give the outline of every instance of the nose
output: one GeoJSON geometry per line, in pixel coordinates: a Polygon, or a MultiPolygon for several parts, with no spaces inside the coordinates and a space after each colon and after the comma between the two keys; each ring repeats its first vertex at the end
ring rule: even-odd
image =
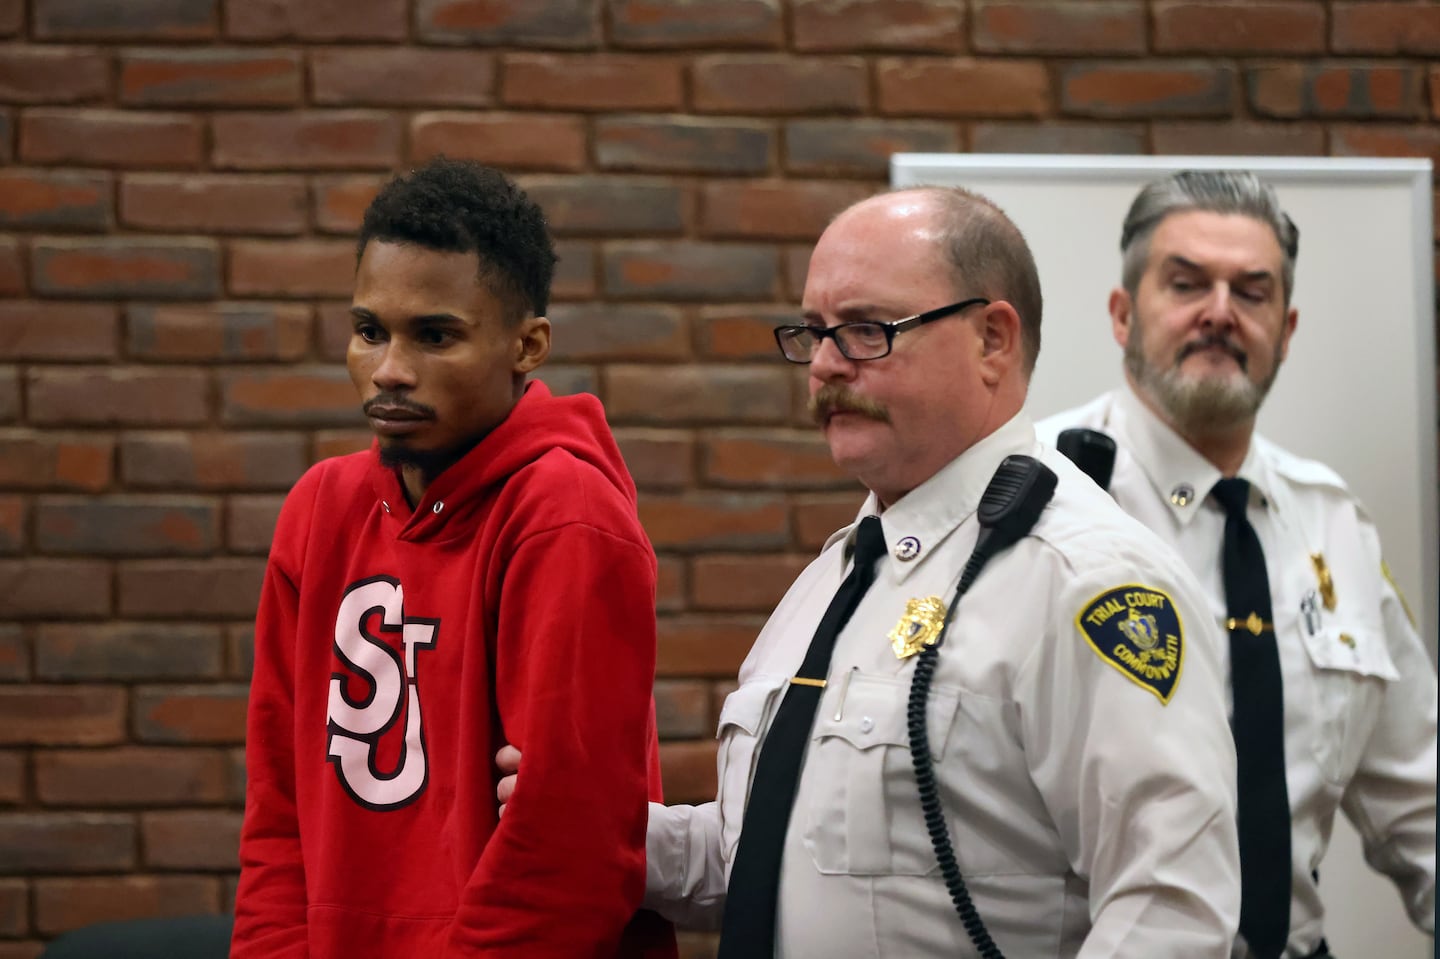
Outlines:
{"type": "Polygon", "coordinates": [[[1233,293],[1228,283],[1221,281],[1212,285],[1202,304],[1201,322],[1210,327],[1232,327],[1236,321],[1233,299],[1233,293]]]}
{"type": "Polygon", "coordinates": [[[381,391],[392,391],[413,388],[416,383],[415,368],[408,351],[401,345],[392,340],[381,346],[379,358],[371,374],[371,380],[381,391]]]}
{"type": "Polygon", "coordinates": [[[810,377],[821,382],[828,382],[853,379],[856,371],[857,362],[844,356],[834,337],[826,337],[820,341],[812,357],[810,365],[810,377]]]}

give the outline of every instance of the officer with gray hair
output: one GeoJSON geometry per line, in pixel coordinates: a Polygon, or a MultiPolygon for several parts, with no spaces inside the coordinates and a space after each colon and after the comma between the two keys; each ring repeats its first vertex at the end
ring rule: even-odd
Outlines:
{"type": "Polygon", "coordinates": [[[1433,936],[1436,843],[1436,677],[1411,615],[1382,558],[1377,530],[1363,507],[1330,467],[1293,455],[1256,433],[1256,416],[1285,358],[1298,318],[1292,298],[1299,233],[1271,187],[1247,171],[1184,171],[1149,184],[1136,197],[1122,228],[1123,282],[1108,299],[1113,334],[1124,353],[1125,385],[1036,426],[1041,436],[1099,466],[1089,471],[1121,505],[1179,552],[1205,588],[1213,617],[1228,634],[1231,722],[1236,744],[1242,907],[1235,957],[1327,957],[1317,876],[1338,807],[1360,832],[1368,863],[1394,880],[1414,924],[1433,936]]]}

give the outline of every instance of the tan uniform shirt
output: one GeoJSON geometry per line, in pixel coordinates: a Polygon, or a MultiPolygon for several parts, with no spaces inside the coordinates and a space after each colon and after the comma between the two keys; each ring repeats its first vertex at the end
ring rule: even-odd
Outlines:
{"type": "MultiPolygon", "coordinates": [[[[1285,693],[1285,749],[1292,822],[1292,905],[1289,956],[1307,956],[1322,939],[1323,908],[1312,872],[1320,871],[1337,807],[1342,808],[1361,836],[1369,863],[1395,881],[1414,924],[1433,935],[1436,840],[1436,674],[1401,598],[1383,570],[1379,537],[1361,506],[1333,470],[1288,453],[1257,435],[1239,472],[1254,488],[1249,516],[1265,552],[1285,693]],[[1329,588],[1322,585],[1320,569],[1329,574],[1329,588]]],[[[1080,408],[1045,420],[1038,429],[1048,441],[1070,426],[1087,426],[1107,432],[1119,446],[1110,490],[1120,505],[1180,552],[1204,587],[1211,617],[1218,624],[1226,615],[1221,565],[1225,512],[1207,493],[1222,475],[1146,407],[1127,386],[1080,408]]]]}
{"type": "MultiPolygon", "coordinates": [[[[1224,957],[1238,925],[1238,856],[1234,823],[1234,752],[1225,718],[1220,635],[1206,614],[1204,598],[1181,561],[1052,450],[1041,450],[1028,419],[1017,417],[881,514],[889,554],[877,563],[877,579],[839,638],[802,772],[782,867],[777,955],[787,958],[976,955],[947,895],[921,815],[904,716],[915,659],[898,659],[888,638],[913,599],[937,596],[947,605],[978,536],[975,508],[997,465],[1010,452],[1040,456],[1060,476],[1057,492],[1030,537],[993,559],[961,603],[944,640],[927,710],[931,750],[958,862],[978,910],[1000,948],[1013,957],[1224,957]],[[1145,678],[1120,662],[1123,638],[1117,623],[1142,611],[1170,637],[1172,658],[1145,678]]],[[[759,743],[847,566],[848,529],[799,577],[759,636],[721,713],[718,802],[698,807],[652,807],[647,902],[682,922],[714,923],[721,909],[759,743]]],[[[872,496],[860,515],[878,510],[872,496]]]]}

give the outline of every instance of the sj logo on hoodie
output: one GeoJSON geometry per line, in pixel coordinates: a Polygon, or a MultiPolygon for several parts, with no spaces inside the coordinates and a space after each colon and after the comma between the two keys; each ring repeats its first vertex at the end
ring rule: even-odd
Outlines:
{"type": "Polygon", "coordinates": [[[342,786],[357,803],[374,810],[396,809],[412,802],[424,791],[428,778],[417,670],[417,651],[435,646],[439,621],[403,615],[403,589],[396,578],[377,576],[348,586],[341,601],[335,624],[335,653],[343,669],[333,673],[329,684],[327,761],[332,763],[342,786]],[[403,716],[404,737],[385,736],[403,716]]]}

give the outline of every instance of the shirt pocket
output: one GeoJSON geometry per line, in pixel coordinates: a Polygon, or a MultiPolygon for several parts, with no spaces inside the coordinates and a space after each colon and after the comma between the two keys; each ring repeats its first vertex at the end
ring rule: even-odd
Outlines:
{"type": "Polygon", "coordinates": [[[765,728],[779,698],[778,693],[788,682],[786,677],[760,676],[739,687],[726,698],[722,706],[718,722],[717,770],[721,816],[723,850],[727,861],[733,861],[733,855],[739,836],[758,751],[757,746],[761,732],[765,728]]]}
{"type": "MultiPolygon", "coordinates": [[[[906,717],[910,680],[855,673],[833,685],[839,687],[821,703],[804,769],[806,809],[797,812],[803,824],[803,840],[819,873],[845,875],[926,875],[938,869],[921,809],[910,749],[906,717]]],[[[958,712],[958,692],[938,686],[931,688],[927,703],[927,724],[932,762],[939,766],[958,712]]]]}
{"type": "Polygon", "coordinates": [[[1370,624],[1327,624],[1313,633],[1300,629],[1310,665],[1313,726],[1312,746],[1316,760],[1325,778],[1334,785],[1343,787],[1354,774],[1377,717],[1386,684],[1400,677],[1390,657],[1382,629],[1370,624]]]}

